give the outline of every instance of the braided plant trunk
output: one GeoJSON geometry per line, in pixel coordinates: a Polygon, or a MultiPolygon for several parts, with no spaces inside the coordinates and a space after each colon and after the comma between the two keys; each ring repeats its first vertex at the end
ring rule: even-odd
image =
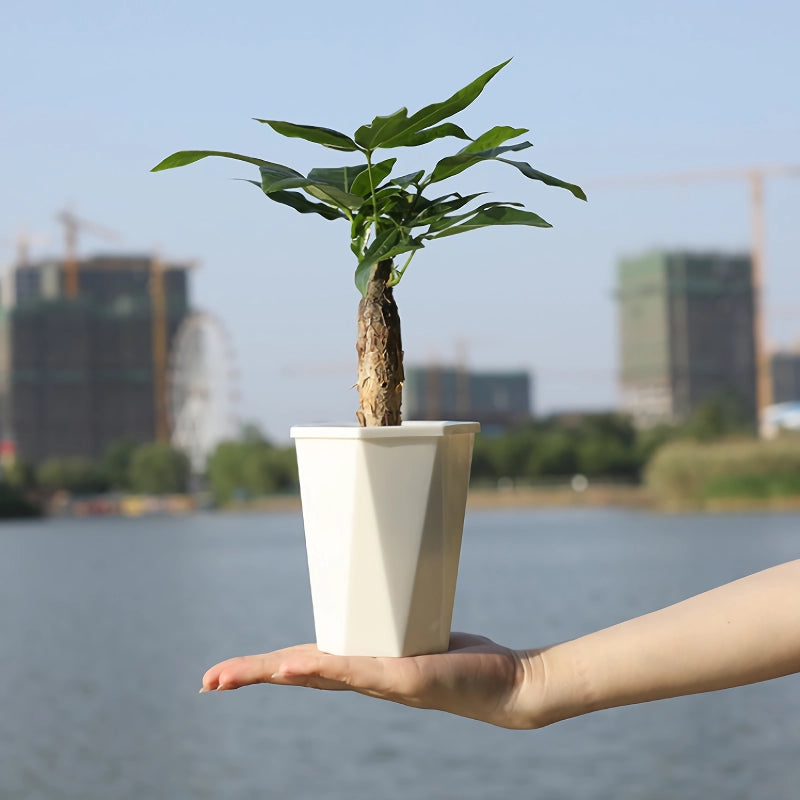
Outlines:
{"type": "Polygon", "coordinates": [[[389,281],[392,267],[392,259],[386,259],[377,263],[373,269],[368,282],[366,291],[359,304],[357,334],[358,377],[357,386],[361,406],[356,415],[362,427],[377,426],[396,426],[401,424],[402,385],[404,378],[400,319],[389,281]]]}

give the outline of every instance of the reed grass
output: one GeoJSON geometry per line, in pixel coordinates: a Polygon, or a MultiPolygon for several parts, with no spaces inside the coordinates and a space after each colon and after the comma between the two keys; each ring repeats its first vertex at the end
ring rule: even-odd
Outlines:
{"type": "Polygon", "coordinates": [[[645,483],[658,507],[664,510],[716,510],[725,506],[726,501],[732,501],[732,508],[744,501],[746,505],[771,505],[771,501],[787,498],[800,497],[800,436],[786,436],[774,440],[736,439],[705,443],[693,441],[680,441],[665,445],[657,451],[645,470],[645,483]]]}

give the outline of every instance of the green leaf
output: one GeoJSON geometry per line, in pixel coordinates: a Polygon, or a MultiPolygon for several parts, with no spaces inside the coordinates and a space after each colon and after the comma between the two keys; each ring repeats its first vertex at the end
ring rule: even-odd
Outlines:
{"type": "Polygon", "coordinates": [[[297,192],[287,191],[275,191],[277,192],[265,193],[268,198],[274,201],[291,207],[301,213],[315,213],[329,220],[345,218],[344,212],[321,203],[314,203],[308,200],[301,194],[297,192]]]}
{"type": "Polygon", "coordinates": [[[341,209],[358,209],[363,202],[362,198],[351,194],[340,187],[345,179],[346,170],[355,168],[341,168],[314,170],[306,177],[291,169],[278,164],[270,164],[260,169],[262,178],[262,190],[268,194],[289,189],[302,189],[307,193],[315,198],[341,209]]]}
{"type": "Polygon", "coordinates": [[[353,152],[359,149],[355,142],[348,136],[340,132],[324,127],[297,124],[281,121],[261,119],[254,120],[268,125],[279,134],[291,138],[298,138],[336,150],[353,152]]]}
{"type": "Polygon", "coordinates": [[[267,162],[260,167],[262,189],[265,193],[290,188],[300,188],[305,180],[306,180],[302,174],[288,167],[278,164],[267,162]]]}
{"type": "Polygon", "coordinates": [[[378,216],[386,215],[395,218],[397,214],[397,209],[402,209],[403,213],[407,212],[415,200],[417,196],[390,184],[388,184],[380,189],[375,193],[374,197],[365,203],[365,208],[372,209],[373,205],[373,200],[377,210],[378,216]]]}
{"type": "Polygon", "coordinates": [[[363,172],[367,171],[367,164],[341,167],[335,168],[316,168],[311,170],[307,176],[310,181],[328,184],[335,187],[343,192],[350,192],[352,184],[359,176],[363,172]]]}
{"type": "Polygon", "coordinates": [[[506,206],[500,206],[481,211],[462,224],[447,228],[433,235],[424,235],[423,239],[437,239],[470,231],[485,227],[489,227],[501,225],[525,225],[537,227],[553,227],[535,213],[506,206]]]}
{"type": "MultiPolygon", "coordinates": [[[[324,204],[312,203],[300,193],[287,191],[276,191],[268,193],[263,193],[270,199],[293,208],[301,213],[316,213],[325,218],[331,220],[346,217],[341,211],[324,204]]],[[[251,184],[263,191],[262,186],[258,181],[246,179],[237,179],[251,184]]]]}
{"type": "MultiPolygon", "coordinates": [[[[355,141],[363,147],[370,150],[400,146],[414,146],[403,143],[409,134],[421,131],[437,124],[466,108],[478,97],[489,80],[507,64],[509,60],[487,71],[444,101],[427,106],[409,117],[405,108],[386,117],[376,117],[370,125],[361,126],[355,135],[355,141]]],[[[421,141],[416,144],[426,143],[421,141]]]]}
{"type": "Polygon", "coordinates": [[[379,234],[369,247],[360,261],[355,272],[355,283],[362,296],[366,293],[366,289],[373,266],[382,260],[425,247],[424,242],[419,238],[412,238],[398,229],[389,229],[379,234]]]}
{"type": "Polygon", "coordinates": [[[424,175],[424,170],[420,170],[420,171],[402,176],[392,180],[391,183],[405,190],[409,185],[413,184],[417,185],[424,175]]]}
{"type": "Polygon", "coordinates": [[[555,187],[563,188],[569,191],[577,198],[586,201],[587,198],[582,188],[577,185],[566,182],[535,169],[528,163],[508,160],[500,158],[499,161],[515,166],[518,169],[527,177],[541,181],[547,185],[555,187]]]}
{"type": "Polygon", "coordinates": [[[428,230],[425,235],[427,236],[450,227],[479,213],[491,208],[500,207],[522,207],[522,203],[496,202],[489,202],[460,215],[452,216],[439,215],[436,219],[432,221],[428,230]]]}
{"type": "MultiPolygon", "coordinates": [[[[447,215],[463,207],[476,198],[486,193],[486,191],[464,196],[456,195],[454,199],[450,200],[448,195],[437,201],[433,201],[418,214],[409,224],[413,227],[417,227],[425,225],[430,225],[447,215]]],[[[474,213],[475,209],[469,213],[474,213]]]]}
{"type": "Polygon", "coordinates": [[[460,151],[462,153],[475,153],[491,149],[496,147],[508,140],[529,132],[529,129],[519,128],[513,128],[509,126],[496,126],[491,129],[480,136],[460,151]]]}
{"type": "Polygon", "coordinates": [[[404,107],[389,115],[375,117],[371,124],[363,125],[355,132],[354,137],[356,143],[366,149],[372,151],[378,146],[378,142],[396,135],[404,130],[408,121],[406,108],[404,107]]]}
{"type": "Polygon", "coordinates": [[[309,180],[302,188],[310,195],[325,202],[328,202],[342,209],[357,210],[364,203],[363,198],[344,192],[333,186],[323,183],[313,183],[309,180]]]}
{"type": "Polygon", "coordinates": [[[391,184],[389,184],[379,189],[374,195],[364,200],[353,220],[353,239],[360,237],[365,228],[373,224],[377,215],[378,220],[394,226],[409,227],[406,222],[410,215],[410,210],[417,197],[391,184]]]}
{"type": "Polygon", "coordinates": [[[174,168],[190,164],[210,156],[215,156],[228,158],[246,162],[259,166],[271,164],[271,162],[256,158],[223,151],[203,150],[192,150],[188,151],[179,151],[166,158],[150,170],[154,172],[174,168]]]}
{"type": "Polygon", "coordinates": [[[436,164],[430,176],[428,183],[435,183],[453,176],[476,164],[484,161],[496,159],[501,154],[511,151],[518,151],[533,146],[530,142],[525,141],[517,144],[500,147],[496,147],[478,152],[466,152],[462,151],[452,156],[445,157],[436,164]]]}
{"type": "Polygon", "coordinates": [[[359,261],[355,274],[355,284],[364,297],[371,272],[372,267],[385,257],[388,252],[401,240],[402,232],[396,229],[387,229],[377,234],[359,261]]]}
{"type": "Polygon", "coordinates": [[[371,193],[373,186],[376,190],[385,178],[389,175],[396,162],[397,158],[391,158],[372,165],[372,186],[370,183],[370,177],[366,166],[349,187],[349,191],[354,194],[364,197],[371,193]]]}
{"type": "Polygon", "coordinates": [[[391,147],[411,147],[426,144],[436,139],[448,137],[453,137],[471,141],[471,137],[465,133],[463,129],[452,123],[445,123],[417,132],[413,131],[402,134],[392,140],[391,147]]]}
{"type": "MultiPolygon", "coordinates": [[[[436,124],[468,107],[481,93],[486,84],[505,66],[512,60],[508,60],[488,70],[470,83],[443,102],[432,104],[420,110],[409,118],[409,122],[413,130],[421,130],[436,124]]],[[[391,146],[391,140],[382,146],[391,146]]]]}

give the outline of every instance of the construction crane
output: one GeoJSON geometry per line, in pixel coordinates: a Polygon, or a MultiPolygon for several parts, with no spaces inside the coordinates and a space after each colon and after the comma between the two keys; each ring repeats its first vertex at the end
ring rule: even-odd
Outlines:
{"type": "Polygon", "coordinates": [[[77,297],[79,288],[77,246],[77,236],[79,229],[108,240],[114,240],[119,238],[119,234],[104,227],[80,218],[69,210],[65,209],[57,215],[57,220],[64,225],[65,233],[65,258],[64,262],[65,284],[65,293],[68,298],[73,299],[77,297]]]}
{"type": "Polygon", "coordinates": [[[14,239],[0,239],[0,244],[12,244],[15,248],[16,254],[14,266],[19,267],[27,265],[30,260],[30,252],[31,246],[47,243],[49,237],[45,235],[31,234],[24,228],[19,228],[17,233],[14,239]]]}
{"type": "Polygon", "coordinates": [[[772,392],[769,357],[765,342],[763,303],[763,294],[765,263],[764,183],[767,178],[782,177],[800,177],[800,165],[775,164],[735,168],[690,171],[597,181],[593,185],[608,187],[622,187],[643,186],[661,183],[683,184],[732,180],[746,182],[749,188],[751,225],[751,249],[753,296],[753,331],[756,361],[756,394],[759,422],[763,420],[765,408],[770,405],[772,392]]]}
{"type": "Polygon", "coordinates": [[[14,245],[16,252],[16,259],[5,269],[0,271],[0,306],[7,308],[13,306],[15,301],[15,288],[14,273],[17,268],[25,266],[30,262],[30,245],[46,243],[48,237],[30,234],[24,229],[20,229],[14,239],[0,239],[0,245],[14,245]]]}

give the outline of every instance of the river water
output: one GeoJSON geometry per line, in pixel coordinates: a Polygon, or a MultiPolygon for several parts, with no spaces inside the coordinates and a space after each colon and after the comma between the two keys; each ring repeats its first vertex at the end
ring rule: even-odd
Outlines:
{"type": "MultiPolygon", "coordinates": [[[[182,518],[55,520],[0,524],[0,799],[168,800],[272,797],[349,799],[534,797],[539,798],[797,798],[800,791],[800,675],[733,690],[601,712],[536,731],[506,731],[468,720],[394,706],[351,694],[278,687],[253,687],[226,694],[197,695],[203,671],[219,659],[314,639],[300,514],[200,515],[182,518]]],[[[800,556],[800,515],[659,516],[636,512],[579,509],[470,512],[465,528],[454,628],[485,634],[513,647],[534,646],[572,637],[654,609],[767,566],[800,556]]]]}

